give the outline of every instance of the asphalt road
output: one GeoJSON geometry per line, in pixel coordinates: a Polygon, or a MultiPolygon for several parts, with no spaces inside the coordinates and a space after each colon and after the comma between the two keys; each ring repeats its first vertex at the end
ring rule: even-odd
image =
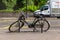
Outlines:
{"type": "MultiPolygon", "coordinates": [[[[5,27],[9,26],[9,25],[17,20],[17,18],[0,18],[0,27],[5,27]]],[[[49,22],[51,27],[59,27],[60,25],[60,19],[54,18],[46,18],[49,22]]],[[[33,22],[33,18],[28,18],[26,20],[28,23],[32,23],[33,22]]]]}
{"type": "MultiPolygon", "coordinates": [[[[8,30],[9,25],[15,21],[17,20],[15,19],[11,20],[13,19],[9,20],[11,19],[3,20],[5,19],[0,19],[0,40],[59,40],[60,38],[60,19],[54,18],[47,18],[47,19],[49,22],[51,26],[49,30],[46,32],[40,33],[42,32],[32,32],[32,30],[27,28],[28,29],[24,29],[27,31],[22,31],[18,33],[19,32],[11,32],[11,34],[8,30]]],[[[30,21],[32,21],[31,19],[30,21]]]]}

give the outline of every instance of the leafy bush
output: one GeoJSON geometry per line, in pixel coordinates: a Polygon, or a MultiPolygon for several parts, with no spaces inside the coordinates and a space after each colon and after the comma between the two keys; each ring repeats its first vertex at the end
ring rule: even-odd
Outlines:
{"type": "MultiPolygon", "coordinates": [[[[33,5],[29,5],[31,6],[27,6],[27,11],[33,12],[38,9],[38,7],[33,5]]],[[[21,9],[19,10],[21,11],[26,11],[26,7],[25,7],[21,9]]]]}

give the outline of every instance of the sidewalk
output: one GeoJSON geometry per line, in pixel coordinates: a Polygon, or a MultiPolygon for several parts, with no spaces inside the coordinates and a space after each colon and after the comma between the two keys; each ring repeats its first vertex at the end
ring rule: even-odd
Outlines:
{"type": "MultiPolygon", "coordinates": [[[[0,20],[14,20],[18,19],[18,17],[1,17],[0,20]]],[[[53,18],[47,17],[46,19],[50,20],[51,19],[56,19],[58,18],[53,18]]],[[[34,19],[34,17],[28,17],[25,19],[34,19]]]]}
{"type": "Polygon", "coordinates": [[[1,17],[0,20],[8,20],[12,19],[10,20],[15,19],[15,20],[19,18],[14,17],[1,17]]]}

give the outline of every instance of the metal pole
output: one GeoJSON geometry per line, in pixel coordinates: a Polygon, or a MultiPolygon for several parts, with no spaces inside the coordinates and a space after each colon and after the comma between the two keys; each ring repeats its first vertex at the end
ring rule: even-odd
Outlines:
{"type": "Polygon", "coordinates": [[[51,4],[51,0],[49,0],[49,4],[50,16],[52,15],[52,11],[51,6],[52,8],[51,4]]]}
{"type": "Polygon", "coordinates": [[[26,19],[27,17],[27,0],[26,1],[26,19]]]}

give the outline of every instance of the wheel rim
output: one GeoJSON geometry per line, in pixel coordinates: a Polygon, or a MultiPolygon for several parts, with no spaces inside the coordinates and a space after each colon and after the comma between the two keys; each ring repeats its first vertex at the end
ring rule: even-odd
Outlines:
{"type": "Polygon", "coordinates": [[[49,26],[47,22],[45,21],[43,21],[43,31],[47,31],[47,30],[49,26]]]}
{"type": "Polygon", "coordinates": [[[12,31],[16,31],[19,27],[18,26],[18,22],[17,22],[12,25],[11,26],[10,30],[12,31]]]}
{"type": "Polygon", "coordinates": [[[35,28],[38,30],[42,29],[40,28],[43,27],[43,31],[47,31],[49,29],[49,25],[47,21],[43,20],[39,20],[41,21],[37,21],[35,25],[35,28]]]}
{"type": "Polygon", "coordinates": [[[36,30],[40,31],[41,26],[39,21],[37,21],[35,25],[36,30]]]}

